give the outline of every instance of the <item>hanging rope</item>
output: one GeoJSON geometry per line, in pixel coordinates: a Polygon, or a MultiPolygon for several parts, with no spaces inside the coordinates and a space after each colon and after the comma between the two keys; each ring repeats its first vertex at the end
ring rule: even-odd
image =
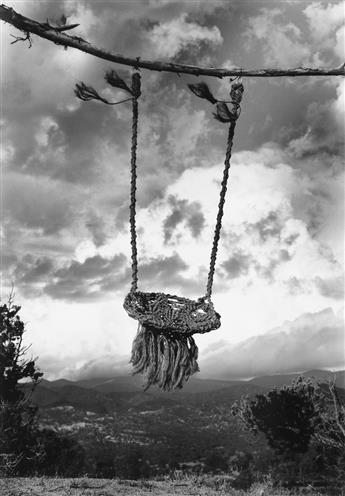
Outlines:
{"type": "MultiPolygon", "coordinates": [[[[229,116],[230,121],[224,165],[223,177],[221,185],[220,200],[219,200],[216,224],[215,228],[209,268],[205,299],[210,300],[212,293],[213,282],[219,242],[222,225],[222,220],[224,211],[225,199],[227,191],[227,186],[229,175],[231,155],[233,143],[234,134],[237,120],[240,114],[240,105],[242,98],[243,91],[243,86],[241,82],[237,82],[232,85],[230,94],[231,98],[231,102],[233,105],[233,109],[229,116]]],[[[219,109],[225,109],[224,104],[217,108],[219,109]]],[[[218,120],[222,120],[218,110],[218,120]]]]}
{"type": "Polygon", "coordinates": [[[225,167],[223,173],[223,179],[221,185],[220,200],[219,200],[217,217],[210,260],[209,272],[208,274],[206,294],[205,296],[207,299],[211,299],[215,267],[221,230],[222,226],[222,221],[224,210],[225,199],[227,190],[227,184],[229,176],[231,153],[233,142],[234,133],[236,124],[236,121],[234,121],[230,124],[227,143],[226,155],[225,162],[224,161],[225,167]]]}
{"type": "Polygon", "coordinates": [[[138,271],[137,248],[136,219],[136,197],[137,167],[136,161],[137,157],[137,148],[138,126],[138,116],[139,112],[138,105],[138,99],[141,93],[141,80],[139,72],[135,72],[132,76],[132,92],[133,96],[132,103],[132,130],[131,153],[131,178],[130,201],[130,222],[131,256],[132,279],[131,288],[131,292],[136,292],[138,285],[138,271]]]}

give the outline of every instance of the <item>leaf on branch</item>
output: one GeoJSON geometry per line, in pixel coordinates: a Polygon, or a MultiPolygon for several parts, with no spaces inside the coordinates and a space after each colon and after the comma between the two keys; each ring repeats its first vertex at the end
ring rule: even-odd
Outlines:
{"type": "Polygon", "coordinates": [[[62,26],[52,27],[55,31],[60,32],[68,31],[69,30],[74,29],[80,25],[81,24],[76,23],[74,24],[66,25],[62,26]]]}
{"type": "Polygon", "coordinates": [[[218,102],[216,106],[216,113],[213,113],[215,119],[221,122],[225,123],[233,121],[236,117],[235,115],[231,113],[227,105],[223,102],[218,102]]]}
{"type": "Polygon", "coordinates": [[[132,96],[132,91],[122,78],[120,78],[118,74],[113,70],[106,72],[105,76],[105,80],[112,86],[123,90],[131,94],[132,96]]]}
{"type": "Polygon", "coordinates": [[[45,31],[48,30],[53,30],[58,33],[70,30],[75,28],[79,26],[81,24],[77,23],[67,25],[67,18],[63,13],[62,16],[57,20],[53,21],[55,25],[50,24],[48,17],[45,23],[40,23],[40,25],[45,31]]]}
{"type": "Polygon", "coordinates": [[[205,99],[209,101],[213,104],[217,103],[217,101],[213,95],[212,94],[207,84],[203,82],[196,84],[188,84],[189,89],[197,96],[201,98],[205,99]]]}
{"type": "Polygon", "coordinates": [[[99,95],[95,89],[93,87],[85,85],[82,81],[78,84],[77,82],[76,86],[74,90],[75,95],[80,99],[84,101],[97,100],[102,102],[106,104],[111,104],[109,101],[99,95]]]}

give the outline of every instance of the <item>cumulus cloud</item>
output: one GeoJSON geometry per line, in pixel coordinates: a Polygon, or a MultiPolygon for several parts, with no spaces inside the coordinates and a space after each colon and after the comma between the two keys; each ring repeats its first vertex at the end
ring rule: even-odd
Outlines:
{"type": "Polygon", "coordinates": [[[156,57],[169,58],[176,56],[182,49],[192,46],[199,46],[203,44],[218,46],[224,41],[217,26],[210,27],[202,26],[195,22],[189,21],[186,13],[182,13],[178,18],[174,19],[154,25],[147,33],[146,38],[150,45],[148,52],[156,57]]]}
{"type": "Polygon", "coordinates": [[[344,7],[342,2],[336,3],[331,3],[324,5],[318,2],[313,2],[302,11],[307,18],[311,35],[317,42],[327,42],[327,46],[331,47],[332,36],[336,35],[343,23],[344,25],[345,17],[344,7]]]}
{"type": "MultiPolygon", "coordinates": [[[[234,155],[230,181],[231,195],[226,207],[218,258],[218,265],[215,282],[220,291],[224,292],[233,286],[233,280],[241,279],[243,286],[251,286],[255,280],[268,280],[271,284],[282,283],[291,291],[309,292],[315,289],[326,297],[326,291],[320,281],[336,280],[340,275],[341,267],[331,249],[326,250],[315,237],[315,230],[311,229],[314,217],[318,216],[319,232],[326,220],[319,213],[327,210],[334,199],[330,193],[337,182],[337,177],[329,178],[323,186],[324,194],[319,194],[321,184],[317,176],[312,180],[300,170],[296,169],[290,155],[269,144],[256,152],[241,152],[234,155]],[[298,286],[290,286],[293,275],[300,282],[298,286]]],[[[144,208],[138,208],[139,277],[150,290],[171,288],[175,291],[199,296],[203,286],[202,281],[206,281],[220,188],[221,166],[198,167],[187,170],[167,188],[167,192],[144,208]]],[[[55,269],[48,274],[51,279],[42,289],[53,298],[79,301],[85,298],[96,301],[103,295],[119,290],[129,278],[129,268],[124,254],[119,258],[118,252],[129,253],[128,230],[117,232],[113,229],[110,240],[105,234],[107,224],[101,216],[92,211],[84,214],[87,228],[94,242],[83,241],[75,248],[76,260],[55,259],[55,269]]],[[[42,288],[42,281],[33,281],[21,268],[16,272],[18,285],[35,285],[42,288]]],[[[41,256],[25,263],[26,273],[38,275],[36,266],[41,256]]]]}
{"type": "MultiPolygon", "coordinates": [[[[70,302],[94,302],[113,294],[120,290],[124,293],[130,282],[130,269],[125,254],[119,254],[106,258],[96,253],[95,255],[84,257],[81,261],[73,260],[68,263],[58,263],[47,256],[39,257],[28,255],[19,260],[15,257],[7,258],[8,262],[12,264],[12,280],[16,287],[20,289],[23,295],[29,298],[47,295],[56,300],[62,300],[70,302]]],[[[147,286],[149,290],[166,290],[166,288],[174,288],[179,290],[183,287],[186,293],[196,291],[198,287],[198,281],[190,280],[184,273],[188,267],[181,257],[175,253],[171,256],[150,257],[141,263],[139,269],[140,284],[147,286]]]]}
{"type": "Polygon", "coordinates": [[[104,296],[103,287],[107,287],[110,283],[114,289],[123,286],[123,268],[126,258],[123,254],[119,254],[108,260],[103,258],[99,254],[88,258],[82,263],[77,261],[73,261],[67,266],[57,269],[51,276],[51,281],[44,288],[45,293],[54,298],[63,299],[68,301],[89,300],[93,300],[98,299],[104,296]]]}
{"type": "MultiPolygon", "coordinates": [[[[344,142],[343,138],[345,130],[344,118],[345,92],[345,85],[343,81],[336,88],[337,94],[336,98],[331,100],[324,104],[314,102],[309,105],[307,110],[305,122],[306,130],[304,134],[295,139],[291,140],[289,147],[291,151],[298,158],[303,158],[322,153],[333,156],[343,156],[344,146],[344,142]]],[[[337,162],[334,163],[338,166],[337,162]]]]}
{"type": "Polygon", "coordinates": [[[188,266],[179,255],[175,253],[171,256],[163,257],[159,257],[147,261],[142,264],[139,270],[139,278],[147,288],[155,288],[169,293],[169,288],[181,291],[181,287],[187,293],[189,293],[197,291],[199,285],[197,280],[190,279],[186,273],[188,266]]]}
{"type": "Polygon", "coordinates": [[[127,375],[131,375],[131,366],[129,362],[130,355],[119,354],[115,351],[103,353],[96,344],[95,349],[98,354],[97,358],[87,358],[84,348],[76,358],[76,354],[61,354],[58,356],[48,353],[43,356],[39,357],[36,363],[44,373],[44,378],[50,380],[62,378],[70,380],[81,380],[113,377],[127,375]]]}
{"type": "Polygon", "coordinates": [[[46,256],[38,257],[31,255],[26,255],[13,265],[12,279],[15,286],[19,288],[26,297],[37,297],[45,294],[55,299],[70,301],[96,300],[102,297],[106,291],[122,288],[127,276],[125,264],[127,258],[121,253],[107,259],[98,254],[85,258],[81,263],[77,260],[62,263],[46,256]]]}
{"type": "Polygon", "coordinates": [[[75,201],[78,194],[78,190],[72,189],[61,191],[59,183],[45,178],[34,178],[34,177],[11,172],[3,176],[3,203],[7,221],[9,220],[22,226],[34,229],[42,229],[45,234],[57,233],[70,224],[73,211],[76,206],[75,201]]]}
{"type": "Polygon", "coordinates": [[[222,267],[224,267],[230,278],[234,279],[244,274],[244,275],[248,273],[249,267],[252,262],[252,258],[248,255],[244,254],[240,252],[236,252],[229,257],[227,261],[223,262],[222,267]]]}
{"type": "Polygon", "coordinates": [[[312,52],[310,46],[307,45],[303,39],[302,33],[299,27],[295,24],[291,22],[286,23],[283,18],[283,13],[281,9],[268,9],[264,8],[258,16],[249,18],[248,23],[248,28],[246,33],[251,43],[259,41],[262,44],[265,62],[279,66],[296,66],[299,64],[309,62],[312,52]]]}
{"type": "Polygon", "coordinates": [[[200,203],[196,202],[189,203],[188,200],[178,200],[172,195],[167,199],[172,208],[171,212],[166,218],[163,223],[164,237],[164,242],[167,243],[171,242],[175,230],[178,225],[182,223],[191,230],[193,236],[196,237],[200,234],[204,224],[204,217],[202,212],[200,203]]]}
{"type": "MultiPolygon", "coordinates": [[[[233,164],[231,172],[229,201],[226,205],[218,257],[218,264],[215,282],[218,291],[225,292],[234,286],[234,281],[240,279],[243,286],[250,286],[262,279],[273,285],[282,283],[289,292],[292,288],[290,279],[295,276],[301,283],[292,290],[309,294],[321,290],[314,277],[326,280],[339,277],[341,270],[341,262],[336,251],[332,251],[333,245],[326,250],[318,239],[314,227],[314,218],[318,220],[318,233],[338,221],[339,211],[332,219],[324,216],[334,201],[334,208],[339,208],[341,195],[336,199],[331,194],[338,185],[338,177],[328,178],[326,182],[316,174],[312,179],[308,170],[304,172],[290,155],[277,147],[268,144],[256,152],[241,152],[233,156],[233,164]],[[318,194],[321,188],[324,194],[318,194]]],[[[138,212],[140,252],[143,264],[152,257],[156,259],[173,257],[171,250],[177,251],[185,264],[183,268],[184,276],[198,281],[202,291],[202,280],[206,279],[220,188],[221,166],[188,169],[169,187],[165,195],[138,212]],[[196,238],[188,228],[188,209],[192,204],[203,220],[203,227],[196,238]]],[[[188,291],[187,284],[180,279],[181,291],[188,291]]],[[[335,239],[340,240],[338,235],[334,232],[335,239]]]]}
{"type": "Polygon", "coordinates": [[[85,225],[91,233],[93,243],[97,247],[104,245],[107,239],[107,228],[106,223],[102,215],[98,214],[93,210],[91,210],[88,215],[85,225]]]}
{"type": "Polygon", "coordinates": [[[260,14],[249,18],[246,34],[251,44],[258,41],[262,44],[265,62],[269,64],[273,63],[278,66],[319,65],[330,65],[330,54],[334,61],[343,61],[343,45],[341,46],[344,34],[344,10],[341,2],[333,4],[323,5],[318,2],[313,2],[302,11],[298,22],[286,22],[286,10],[282,8],[268,9],[262,7],[260,14]],[[300,19],[308,24],[309,32],[308,39],[301,25],[300,19]]]}
{"type": "Polygon", "coordinates": [[[211,350],[205,350],[200,359],[200,365],[203,371],[203,376],[228,379],[233,378],[242,378],[265,374],[296,372],[314,368],[323,368],[339,366],[344,366],[345,359],[344,352],[344,334],[343,321],[340,315],[336,315],[329,307],[328,308],[313,314],[305,314],[290,322],[286,322],[280,327],[274,329],[267,333],[253,337],[235,345],[226,345],[220,342],[218,350],[214,344],[211,350]]]}
{"type": "Polygon", "coordinates": [[[15,279],[18,285],[22,285],[22,283],[29,284],[37,282],[43,282],[48,279],[51,274],[54,267],[53,261],[47,257],[44,257],[36,259],[31,255],[26,255],[18,264],[15,269],[15,279]]]}
{"type": "Polygon", "coordinates": [[[321,294],[327,297],[332,298],[343,300],[344,296],[344,279],[343,275],[338,277],[326,279],[323,279],[319,277],[316,278],[316,284],[320,290],[321,294]]]}
{"type": "Polygon", "coordinates": [[[113,354],[108,354],[89,361],[78,368],[66,368],[64,374],[73,380],[79,380],[115,377],[116,376],[128,375],[131,371],[131,366],[129,363],[129,357],[113,354]]]}

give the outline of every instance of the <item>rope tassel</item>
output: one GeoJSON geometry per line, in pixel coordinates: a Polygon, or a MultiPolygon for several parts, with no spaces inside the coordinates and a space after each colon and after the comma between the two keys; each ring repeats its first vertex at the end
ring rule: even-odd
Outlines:
{"type": "Polygon", "coordinates": [[[192,336],[190,335],[179,335],[173,332],[162,334],[159,329],[139,323],[137,335],[133,343],[131,360],[134,370],[133,374],[143,373],[146,377],[145,390],[151,386],[156,385],[165,390],[169,390],[182,388],[184,383],[188,380],[190,376],[199,371],[197,360],[198,358],[198,349],[192,336]]]}

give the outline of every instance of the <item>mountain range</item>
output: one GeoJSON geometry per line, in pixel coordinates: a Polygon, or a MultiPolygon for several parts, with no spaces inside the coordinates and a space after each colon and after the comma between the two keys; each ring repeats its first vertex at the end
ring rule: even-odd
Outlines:
{"type": "Polygon", "coordinates": [[[39,406],[44,408],[62,405],[71,405],[77,408],[84,408],[93,411],[106,411],[130,406],[134,404],[146,404],[154,402],[161,405],[173,402],[179,402],[221,401],[230,400],[234,401],[244,395],[252,396],[258,393],[266,391],[274,387],[289,385],[300,376],[321,382],[331,379],[335,381],[335,386],[345,389],[345,370],[334,372],[316,369],[304,372],[284,375],[271,375],[255,377],[249,380],[222,380],[191,378],[181,390],[170,392],[162,391],[154,387],[144,392],[142,378],[138,376],[127,375],[114,377],[105,377],[85,379],[77,381],[72,381],[65,379],[50,381],[43,379],[33,394],[33,399],[39,406]]]}

